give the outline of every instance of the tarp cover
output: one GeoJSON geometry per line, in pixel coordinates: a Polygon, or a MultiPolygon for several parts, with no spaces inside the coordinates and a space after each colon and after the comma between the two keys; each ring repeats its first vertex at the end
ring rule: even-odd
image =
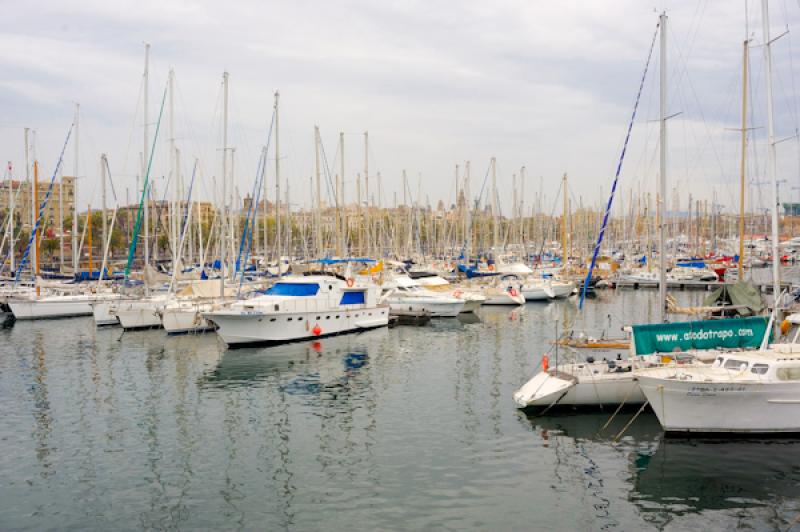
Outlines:
{"type": "Polygon", "coordinates": [[[708,296],[705,302],[705,306],[710,306],[725,303],[741,307],[737,311],[740,316],[751,316],[759,314],[765,307],[758,289],[752,284],[744,281],[740,281],[732,285],[724,285],[718,288],[708,296]]]}
{"type": "Polygon", "coordinates": [[[659,324],[633,325],[633,337],[637,356],[661,352],[687,351],[693,349],[703,350],[718,348],[759,348],[767,329],[768,321],[767,317],[750,317],[715,320],[705,320],[659,324]]]}

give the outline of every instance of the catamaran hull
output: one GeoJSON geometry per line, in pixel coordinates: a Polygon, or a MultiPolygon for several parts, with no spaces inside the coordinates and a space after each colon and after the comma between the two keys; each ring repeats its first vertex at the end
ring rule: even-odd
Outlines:
{"type": "Polygon", "coordinates": [[[312,338],[349,333],[388,325],[389,315],[389,307],[379,307],[354,310],[334,310],[322,312],[305,312],[268,314],[260,311],[221,311],[204,313],[204,317],[210,322],[217,326],[217,334],[230,347],[237,347],[249,344],[277,344],[312,338]]]}
{"type": "Polygon", "coordinates": [[[726,382],[711,382],[658,378],[639,374],[637,378],[640,386],[665,431],[679,433],[800,433],[800,393],[796,382],[762,384],[758,383],[726,382]]]}

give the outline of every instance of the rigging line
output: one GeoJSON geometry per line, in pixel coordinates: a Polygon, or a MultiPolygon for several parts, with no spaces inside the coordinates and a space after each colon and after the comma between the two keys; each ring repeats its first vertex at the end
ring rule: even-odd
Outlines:
{"type": "Polygon", "coordinates": [[[109,182],[111,186],[112,195],[113,195],[115,203],[119,204],[118,203],[118,201],[114,186],[111,172],[107,157],[103,160],[105,160],[105,164],[108,175],[109,182]]]}
{"type": "Polygon", "coordinates": [[[63,163],[64,156],[70,137],[75,126],[74,121],[70,126],[57,163],[52,176],[45,196],[39,207],[37,219],[32,231],[27,245],[22,257],[17,271],[15,275],[15,283],[18,282],[22,271],[28,259],[31,247],[37,236],[44,215],[44,211],[54,187],[55,178],[63,163]]]}
{"type": "Polygon", "coordinates": [[[136,249],[138,240],[139,232],[141,228],[144,203],[147,197],[147,192],[150,187],[150,174],[155,153],[155,148],[159,132],[167,95],[168,84],[166,84],[164,90],[158,119],[150,153],[146,173],[144,180],[141,199],[138,210],[127,263],[124,274],[125,281],[128,280],[136,249]]]}
{"type": "Polygon", "coordinates": [[[323,166],[324,174],[328,192],[328,199],[333,198],[333,203],[336,208],[339,207],[338,203],[338,199],[336,194],[333,189],[334,186],[332,182],[330,169],[323,143],[322,143],[321,139],[318,139],[324,165],[323,166]]]}
{"type": "MultiPolygon", "coordinates": [[[[656,25],[648,54],[647,59],[640,83],[631,117],[628,126],[625,140],[618,163],[611,191],[606,208],[603,221],[593,253],[591,264],[582,288],[579,304],[579,310],[582,310],[587,288],[593,272],[608,222],[609,215],[613,204],[613,200],[616,190],[632,128],[635,120],[642,91],[652,56],[653,51],[660,28],[660,23],[656,25]]],[[[664,197],[661,201],[665,201],[664,197]]]]}
{"type": "Polygon", "coordinates": [[[132,121],[128,140],[128,144],[126,149],[122,167],[125,174],[127,174],[128,170],[127,165],[132,143],[133,143],[133,134],[136,127],[136,119],[143,92],[144,84],[144,76],[142,76],[140,83],[136,102],[133,113],[134,117],[132,121]]]}

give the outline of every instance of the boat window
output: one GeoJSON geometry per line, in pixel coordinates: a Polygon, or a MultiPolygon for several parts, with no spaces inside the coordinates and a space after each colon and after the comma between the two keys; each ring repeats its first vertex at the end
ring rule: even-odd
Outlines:
{"type": "Polygon", "coordinates": [[[275,322],[276,320],[276,318],[272,318],[271,317],[270,322],[275,322]]]}
{"type": "Polygon", "coordinates": [[[288,321],[292,321],[293,319],[292,317],[288,317],[287,320],[288,321]]]}
{"type": "Polygon", "coordinates": [[[320,320],[322,318],[320,316],[316,316],[316,320],[320,320]]]}
{"type": "Polygon", "coordinates": [[[335,318],[338,319],[340,318],[340,315],[336,315],[335,318]]]}
{"type": "Polygon", "coordinates": [[[330,315],[329,315],[325,317],[326,320],[330,319],[330,315]]]}
{"type": "Polygon", "coordinates": [[[341,298],[340,305],[365,304],[365,298],[366,290],[361,290],[359,291],[348,291],[343,293],[341,298]]]}
{"type": "Polygon", "coordinates": [[[720,367],[722,364],[724,359],[722,358],[724,357],[717,357],[712,366],[713,367],[720,367]]]}
{"type": "Polygon", "coordinates": [[[301,317],[298,317],[298,321],[302,321],[303,319],[302,315],[301,317]]]}
{"type": "Polygon", "coordinates": [[[769,366],[768,364],[758,363],[752,365],[751,369],[751,373],[758,374],[762,375],[767,373],[769,366]]]}
{"type": "Polygon", "coordinates": [[[278,282],[264,292],[268,295],[302,297],[313,296],[317,294],[319,289],[319,283],[294,283],[278,282]]]}
{"type": "Polygon", "coordinates": [[[786,368],[778,368],[776,371],[776,377],[780,380],[800,380],[800,367],[792,367],[786,368]]]}
{"type": "Polygon", "coordinates": [[[745,361],[734,359],[727,359],[724,364],[724,368],[727,369],[741,370],[743,365],[746,367],[748,365],[745,361]]]}

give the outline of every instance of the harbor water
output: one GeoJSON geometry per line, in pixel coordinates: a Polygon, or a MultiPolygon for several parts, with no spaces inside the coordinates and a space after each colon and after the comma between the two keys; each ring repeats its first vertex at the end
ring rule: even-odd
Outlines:
{"type": "MultiPolygon", "coordinates": [[[[404,326],[274,347],[225,350],[214,334],[167,337],[162,330],[123,333],[118,329],[96,329],[90,318],[15,323],[0,332],[0,530],[125,530],[148,529],[280,530],[670,530],[787,529],[800,513],[800,440],[693,440],[665,439],[654,415],[645,410],[615,443],[614,438],[637,411],[624,411],[603,431],[611,411],[524,413],[516,408],[511,393],[533,374],[558,331],[566,324],[597,334],[604,328],[619,336],[621,325],[656,320],[655,290],[600,292],[579,316],[574,299],[514,308],[483,308],[475,318],[435,320],[423,327],[404,326]]],[[[706,292],[674,292],[681,304],[699,304],[706,292]]]]}

